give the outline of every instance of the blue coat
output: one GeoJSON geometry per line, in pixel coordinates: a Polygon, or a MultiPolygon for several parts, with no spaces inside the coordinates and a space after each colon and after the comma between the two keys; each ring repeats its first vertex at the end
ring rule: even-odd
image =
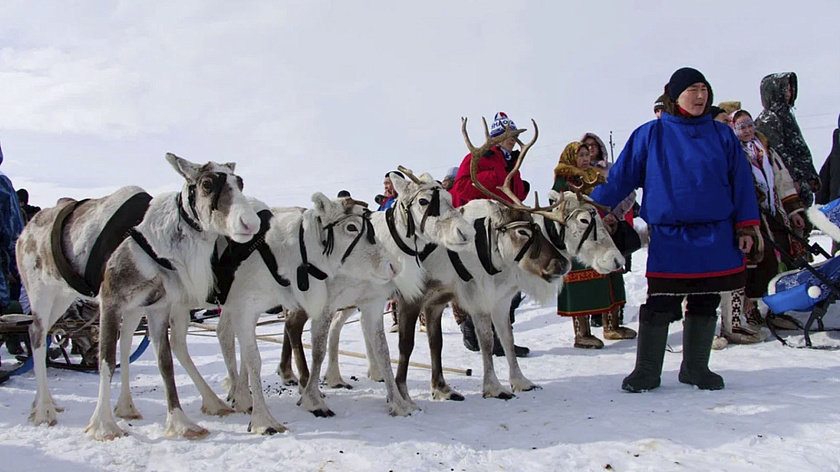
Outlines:
{"type": "MultiPolygon", "coordinates": [[[[15,246],[17,239],[23,228],[23,220],[17,195],[10,179],[0,171],[0,261],[2,265],[0,272],[0,307],[6,308],[10,301],[10,296],[7,277],[9,273],[17,274],[15,255],[15,246]]],[[[2,148],[0,148],[0,165],[3,160],[2,148]]]]}
{"type": "Polygon", "coordinates": [[[759,212],[750,168],[735,134],[724,124],[713,121],[710,115],[692,119],[663,114],[660,119],[646,123],[633,132],[620,156],[610,170],[607,183],[596,188],[590,196],[598,203],[614,207],[635,188],[644,188],[640,216],[650,227],[650,240],[647,268],[647,277],[690,279],[724,276],[739,273],[745,269],[745,257],[738,247],[736,229],[759,224],[759,212]]]}

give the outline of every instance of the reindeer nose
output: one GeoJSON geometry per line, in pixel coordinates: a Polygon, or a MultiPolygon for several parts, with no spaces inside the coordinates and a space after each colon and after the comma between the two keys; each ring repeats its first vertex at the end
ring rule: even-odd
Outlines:
{"type": "Polygon", "coordinates": [[[250,224],[246,218],[240,217],[239,221],[241,226],[244,230],[243,232],[251,234],[255,234],[259,229],[259,220],[250,224]]]}

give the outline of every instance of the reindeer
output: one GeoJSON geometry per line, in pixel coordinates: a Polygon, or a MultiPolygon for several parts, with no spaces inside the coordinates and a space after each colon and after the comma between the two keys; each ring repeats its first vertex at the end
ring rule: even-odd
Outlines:
{"type": "MultiPolygon", "coordinates": [[[[395,258],[400,260],[403,270],[391,286],[375,286],[359,281],[352,283],[345,278],[333,282],[340,288],[331,302],[335,310],[350,305],[360,308],[370,367],[369,375],[376,379],[385,381],[391,415],[405,416],[418,408],[413,402],[402,398],[394,382],[390,364],[390,356],[382,322],[382,305],[397,292],[406,300],[412,300],[422,296],[423,286],[418,285],[423,279],[421,260],[427,257],[426,251],[441,245],[449,251],[457,252],[467,248],[475,231],[453,207],[448,193],[428,173],[417,178],[410,169],[398,167],[409,178],[409,182],[395,174],[390,176],[398,193],[397,201],[391,211],[373,213],[371,219],[376,231],[377,242],[395,258]]],[[[302,328],[307,318],[305,312],[292,312],[286,321],[282,359],[278,371],[288,386],[298,382],[291,370],[291,351],[295,352],[301,385],[310,385],[312,379],[318,379],[317,374],[310,375],[300,341],[302,328]]],[[[327,385],[349,387],[338,371],[327,371],[327,385]]],[[[331,331],[335,331],[354,310],[347,308],[333,319],[331,331]]],[[[314,367],[318,368],[322,359],[314,358],[314,367]]],[[[337,342],[337,335],[331,335],[331,343],[337,342]]]]}
{"type": "MultiPolygon", "coordinates": [[[[496,329],[510,368],[510,383],[514,392],[530,390],[538,387],[523,376],[514,353],[512,332],[508,314],[509,302],[516,290],[521,289],[539,301],[545,301],[555,293],[571,263],[543,236],[541,228],[530,215],[565,226],[594,225],[588,234],[600,235],[603,240],[610,241],[597,213],[594,219],[578,219],[574,213],[564,213],[563,199],[548,207],[527,207],[510,190],[511,176],[519,167],[528,151],[537,139],[538,131],[534,121],[535,136],[527,145],[520,144],[522,151],[514,168],[500,189],[511,201],[502,198],[482,186],[475,177],[480,157],[492,146],[512,135],[518,137],[524,130],[507,130],[497,138],[491,138],[485,121],[485,144],[476,149],[468,139],[465,118],[462,122],[462,133],[472,154],[471,175],[474,184],[492,200],[475,200],[462,207],[465,218],[476,222],[476,250],[461,252],[462,271],[470,276],[459,273],[457,277],[452,277],[446,258],[439,254],[428,259],[427,273],[439,279],[430,283],[437,295],[428,297],[425,303],[400,306],[400,362],[397,375],[397,382],[404,396],[409,397],[405,383],[410,354],[413,347],[414,325],[421,309],[426,315],[427,330],[432,354],[432,397],[438,399],[463,400],[463,396],[452,390],[443,378],[440,356],[442,337],[440,333],[440,318],[445,301],[454,296],[460,307],[472,314],[479,340],[484,368],[483,393],[484,397],[511,398],[513,394],[501,385],[496,377],[493,365],[491,323],[496,329]]],[[[604,271],[616,270],[624,261],[614,246],[595,245],[583,233],[574,229],[566,232],[567,236],[578,237],[575,256],[583,255],[586,260],[604,259],[604,271]],[[595,253],[610,253],[598,258],[595,253]]]]}
{"type": "Polygon", "coordinates": [[[242,179],[234,173],[235,163],[197,165],[171,153],[165,158],[186,180],[181,192],[165,194],[152,198],[138,187],[126,187],[105,198],[78,202],[73,201],[42,211],[25,229],[18,241],[18,265],[32,304],[34,321],[30,329],[38,387],[31,417],[35,424],[56,424],[56,408],[46,385],[45,358],[46,338],[49,328],[76,298],[91,300],[98,298],[100,306],[100,346],[99,353],[100,385],[97,406],[86,432],[95,439],[112,439],[126,434],[116,423],[110,411],[110,383],[115,367],[116,343],[122,317],[135,322],[143,315],[147,317],[167,400],[167,418],[165,434],[196,438],[205,436],[209,431],[190,421],[181,409],[176,390],[167,327],[186,326],[188,308],[202,304],[211,286],[210,255],[217,235],[225,235],[239,242],[247,241],[259,229],[259,219],[242,194],[242,179]],[[116,233],[110,219],[122,206],[139,201],[147,203],[135,220],[116,233]],[[101,267],[92,267],[88,259],[102,249],[99,238],[100,232],[114,244],[113,253],[103,259],[101,267]],[[85,279],[75,274],[86,273],[85,279]]]}

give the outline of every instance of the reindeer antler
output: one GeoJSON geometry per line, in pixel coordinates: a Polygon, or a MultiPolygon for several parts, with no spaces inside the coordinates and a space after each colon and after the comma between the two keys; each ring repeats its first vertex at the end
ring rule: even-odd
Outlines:
{"type": "Polygon", "coordinates": [[[397,169],[404,174],[411,180],[415,183],[419,184],[422,183],[420,179],[414,175],[414,173],[409,169],[401,165],[397,167],[397,169]]]}
{"type": "Polygon", "coordinates": [[[610,207],[598,204],[586,195],[586,191],[599,185],[607,181],[600,173],[594,178],[587,178],[585,174],[581,176],[582,185],[575,185],[569,182],[569,187],[574,191],[577,196],[579,201],[583,201],[584,197],[586,197],[587,203],[591,204],[600,210],[608,213],[611,211],[610,207]]]}
{"type": "Polygon", "coordinates": [[[558,202],[548,207],[538,207],[533,208],[526,205],[520,200],[510,188],[513,175],[520,167],[525,155],[538,138],[538,129],[534,120],[531,120],[535,130],[534,138],[524,147],[518,137],[526,129],[511,129],[510,124],[507,125],[505,130],[500,136],[490,137],[486,119],[482,118],[484,126],[486,139],[484,144],[478,148],[472,144],[466,129],[467,118],[462,117],[462,133],[466,144],[471,153],[470,174],[473,185],[490,198],[510,208],[535,214],[539,214],[556,221],[557,215],[551,211],[562,202],[558,202]],[[513,168],[506,178],[503,185],[497,188],[511,200],[508,200],[491,191],[478,181],[477,174],[479,162],[484,153],[496,145],[513,136],[523,148],[513,168]]]}

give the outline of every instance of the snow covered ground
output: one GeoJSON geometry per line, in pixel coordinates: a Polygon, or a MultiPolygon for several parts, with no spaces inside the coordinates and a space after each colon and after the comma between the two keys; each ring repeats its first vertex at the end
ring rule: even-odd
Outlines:
{"type": "MultiPolygon", "coordinates": [[[[261,341],[268,406],[290,431],[267,438],[246,433],[248,418],[241,414],[220,418],[201,415],[199,395],[182,369],[176,370],[182,405],[189,416],[212,431],[209,437],[196,441],[162,438],[166,407],[152,349],[131,365],[133,393],[144,420],[119,423],[131,436],[102,444],[86,437],[83,432],[96,402],[98,376],[50,369],[49,384],[56,401],[65,408],[55,427],[32,427],[27,418],[36,387],[32,372],[14,378],[0,387],[0,470],[5,471],[252,471],[270,470],[473,471],[609,470],[622,471],[776,471],[840,471],[840,357],[836,351],[785,347],[773,339],[759,345],[733,346],[712,353],[711,367],[725,378],[727,389],[711,393],[678,383],[682,331],[680,323],[672,324],[669,343],[675,352],[666,355],[661,389],[639,395],[620,391],[621,379],[634,368],[636,341],[607,341],[603,351],[574,350],[572,323],[555,315],[553,306],[535,306],[526,302],[517,314],[516,343],[532,348],[531,356],[520,361],[525,375],[542,386],[541,390],[522,393],[510,401],[481,398],[479,377],[447,373],[448,382],[467,397],[464,402],[442,402],[429,399],[429,370],[412,367],[408,379],[411,394],[422,410],[406,418],[387,416],[384,385],[365,379],[366,360],[342,356],[343,377],[355,387],[351,390],[324,390],[336,417],[318,419],[296,406],[298,392],[282,387],[275,371],[281,346],[261,341]]],[[[215,391],[223,396],[224,366],[214,337],[192,336],[189,343],[195,362],[215,391]]],[[[444,316],[444,366],[480,370],[480,357],[462,347],[460,332],[448,311],[444,316]]],[[[626,315],[633,328],[646,290],[644,275],[644,249],[634,256],[634,270],[627,278],[629,300],[626,315]]],[[[344,329],[342,349],[364,353],[358,322],[344,329]]],[[[815,345],[840,347],[840,331],[814,334],[815,345]]],[[[412,361],[428,363],[428,346],[420,336],[412,361]]],[[[507,365],[497,358],[496,364],[500,379],[507,378],[507,365]]],[[[840,327],[837,311],[827,315],[828,326],[840,327]]],[[[282,324],[260,327],[263,334],[277,334],[282,324]]],[[[397,334],[388,334],[393,358],[397,355],[397,334]]],[[[802,345],[802,335],[789,332],[787,340],[802,345]]]]}

